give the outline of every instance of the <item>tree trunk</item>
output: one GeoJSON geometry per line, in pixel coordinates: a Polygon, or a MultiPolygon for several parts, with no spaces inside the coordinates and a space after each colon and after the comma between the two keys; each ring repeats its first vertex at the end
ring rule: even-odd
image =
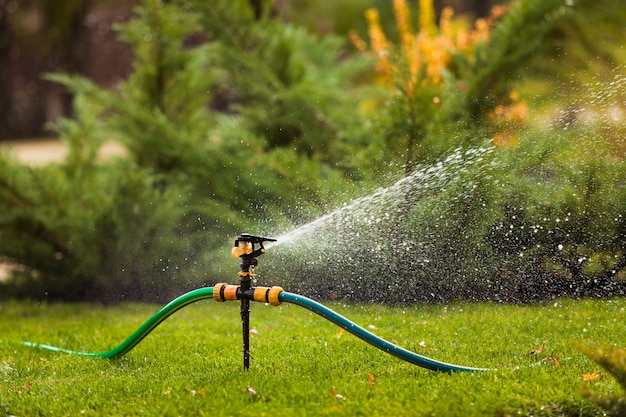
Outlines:
{"type": "Polygon", "coordinates": [[[130,14],[134,0],[125,5],[109,5],[105,0],[76,0],[60,12],[58,4],[42,0],[28,2],[0,1],[0,139],[40,136],[46,134],[45,125],[62,116],[68,116],[71,108],[71,97],[66,94],[63,87],[43,79],[44,74],[52,72],[65,72],[84,75],[104,87],[112,86],[130,72],[131,53],[128,47],[117,40],[117,35],[112,29],[112,23],[126,20],[130,14]]]}

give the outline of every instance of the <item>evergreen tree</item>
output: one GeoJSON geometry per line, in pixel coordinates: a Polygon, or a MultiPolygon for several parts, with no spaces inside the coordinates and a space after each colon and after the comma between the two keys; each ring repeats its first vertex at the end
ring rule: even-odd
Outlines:
{"type": "Polygon", "coordinates": [[[216,10],[201,2],[171,2],[147,0],[136,11],[136,18],[119,28],[121,37],[134,48],[133,74],[114,90],[103,90],[85,78],[55,74],[48,78],[63,84],[75,95],[75,119],[61,121],[54,127],[71,149],[64,163],[38,168],[26,168],[8,155],[0,155],[0,256],[25,267],[12,288],[61,299],[121,299],[125,297],[151,299],[203,283],[222,266],[215,252],[229,244],[231,237],[253,225],[297,221],[308,213],[319,212],[337,184],[347,184],[335,166],[346,155],[330,153],[330,131],[339,136],[342,129],[319,118],[320,109],[339,115],[343,86],[355,72],[333,64],[339,57],[340,44],[335,40],[320,42],[313,36],[281,22],[250,15],[249,3],[220,3],[216,10]],[[104,139],[119,141],[129,152],[124,159],[99,162],[95,156],[104,139]],[[249,37],[224,38],[232,28],[228,19],[211,20],[217,9],[233,17],[250,19],[249,37]],[[259,127],[255,108],[277,107],[279,112],[267,116],[273,128],[259,127]],[[270,132],[291,131],[294,126],[301,131],[283,142],[270,132]],[[273,88],[279,88],[286,101],[282,108],[275,103],[273,88]],[[317,47],[317,53],[308,58],[303,49],[317,47]],[[223,97],[233,93],[235,100],[223,102],[223,97]],[[275,42],[275,48],[266,48],[265,41],[275,42]],[[302,137],[309,141],[307,145],[296,144],[302,137]],[[238,8],[249,11],[239,16],[238,8]]]}

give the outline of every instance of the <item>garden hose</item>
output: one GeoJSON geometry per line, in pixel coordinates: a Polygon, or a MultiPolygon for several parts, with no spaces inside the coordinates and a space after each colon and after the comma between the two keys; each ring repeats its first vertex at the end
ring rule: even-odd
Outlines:
{"type": "Polygon", "coordinates": [[[213,287],[207,287],[191,291],[175,299],[163,307],[151,317],[129,337],[118,346],[108,351],[100,352],[86,352],[70,350],[49,345],[29,342],[22,342],[23,345],[46,350],[84,356],[97,357],[112,359],[118,358],[126,354],[140,342],[153,330],[161,323],[174,313],[186,306],[197,301],[213,297],[213,287]]]}
{"type": "Polygon", "coordinates": [[[444,372],[464,372],[485,371],[490,369],[468,367],[451,364],[434,360],[397,346],[377,336],[323,305],[308,298],[300,295],[283,291],[281,287],[256,287],[243,292],[239,286],[220,283],[213,287],[200,288],[189,292],[175,299],[160,309],[127,339],[118,346],[108,351],[100,352],[85,352],[70,350],[49,345],[29,342],[21,342],[26,346],[51,351],[84,356],[112,359],[118,358],[126,354],[140,342],[161,323],[177,311],[190,304],[200,300],[213,298],[217,301],[232,301],[244,298],[273,305],[278,305],[282,302],[290,303],[307,309],[317,314],[379,349],[400,359],[429,370],[444,372]]]}
{"type": "Polygon", "coordinates": [[[405,361],[430,370],[444,372],[465,372],[486,371],[491,369],[485,368],[477,368],[455,365],[431,359],[400,347],[372,333],[332,310],[317,302],[306,297],[292,293],[286,292],[281,292],[279,296],[279,300],[303,307],[317,314],[356,336],[364,341],[385,352],[405,361]]]}

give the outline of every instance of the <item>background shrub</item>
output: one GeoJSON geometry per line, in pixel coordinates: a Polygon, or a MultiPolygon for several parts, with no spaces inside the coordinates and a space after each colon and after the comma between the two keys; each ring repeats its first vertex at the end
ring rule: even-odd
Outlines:
{"type": "MultiPolygon", "coordinates": [[[[144,0],[131,21],[119,27],[120,36],[134,51],[133,73],[114,89],[102,89],[86,78],[55,74],[46,77],[65,86],[75,99],[74,118],[61,120],[53,127],[68,145],[69,155],[61,164],[42,167],[23,167],[7,151],[0,154],[0,257],[19,265],[15,279],[3,285],[3,294],[22,294],[60,299],[156,299],[191,287],[229,280],[237,262],[227,257],[232,239],[243,231],[272,235],[305,224],[295,235],[282,236],[267,269],[269,282],[325,297],[404,302],[419,300],[478,299],[528,301],[552,296],[623,294],[625,265],[623,129],[608,119],[583,127],[572,110],[547,129],[529,123],[526,116],[532,103],[515,90],[546,85],[543,63],[565,59],[561,49],[585,39],[584,22],[610,3],[582,1],[567,7],[559,0],[516,1],[473,30],[448,16],[437,29],[431,1],[420,2],[422,10],[411,10],[407,2],[395,2],[396,28],[385,28],[368,12],[368,34],[390,33],[388,42],[364,47],[353,35],[354,46],[333,34],[320,36],[273,16],[269,7],[260,11],[244,0],[214,4],[193,0],[144,0]],[[123,158],[99,161],[96,156],[104,140],[118,141],[128,152],[123,158]],[[398,10],[410,11],[422,25],[415,30],[404,27],[398,10]],[[406,50],[408,36],[422,41],[418,63],[406,50]],[[469,44],[456,43],[454,34],[479,35],[469,44]]],[[[601,106],[610,106],[624,79],[617,66],[611,80],[604,71],[600,83],[612,86],[592,99],[601,106]]],[[[570,91],[547,103],[541,110],[573,101],[570,91]]],[[[610,68],[610,54],[597,66],[610,68]]],[[[578,53],[572,63],[584,62],[578,53]]],[[[590,45],[586,53],[600,53],[590,45]]]]}

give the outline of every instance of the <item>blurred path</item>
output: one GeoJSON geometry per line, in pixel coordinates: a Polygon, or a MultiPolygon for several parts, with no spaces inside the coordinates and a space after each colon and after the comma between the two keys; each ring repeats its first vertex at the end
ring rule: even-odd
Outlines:
{"type": "MultiPolygon", "coordinates": [[[[32,139],[12,140],[0,142],[0,149],[11,148],[15,151],[19,160],[23,163],[31,165],[42,165],[54,162],[61,162],[67,153],[67,147],[62,141],[52,138],[45,138],[43,139],[32,139]]],[[[98,155],[102,158],[125,155],[125,150],[119,143],[110,141],[103,144],[98,155]]]]}

